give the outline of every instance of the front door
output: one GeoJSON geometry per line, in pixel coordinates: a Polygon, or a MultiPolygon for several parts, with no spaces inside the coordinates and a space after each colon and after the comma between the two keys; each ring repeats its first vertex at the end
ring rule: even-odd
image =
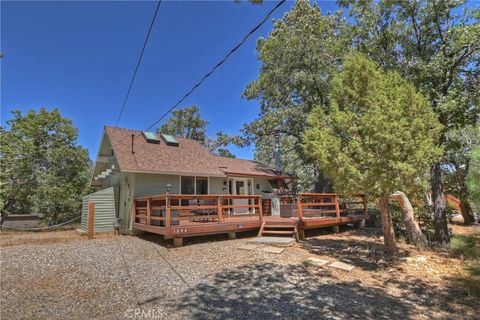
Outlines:
{"type": "MultiPolygon", "coordinates": [[[[248,183],[248,179],[246,178],[235,178],[232,180],[233,186],[232,191],[233,195],[247,195],[251,194],[251,184],[248,183]]],[[[255,211],[253,211],[248,208],[235,208],[233,212],[235,214],[253,213],[255,211]]],[[[250,204],[250,200],[248,199],[234,199],[233,202],[234,205],[246,205],[250,204]]]]}

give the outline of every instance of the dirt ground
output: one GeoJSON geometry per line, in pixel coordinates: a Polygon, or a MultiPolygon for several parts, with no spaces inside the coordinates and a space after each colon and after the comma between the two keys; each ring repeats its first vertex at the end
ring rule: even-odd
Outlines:
{"type": "MultiPolygon", "coordinates": [[[[225,235],[185,239],[183,247],[173,248],[169,242],[154,234],[139,237],[104,235],[91,240],[78,236],[75,231],[31,233],[2,233],[0,237],[1,271],[1,319],[8,319],[207,319],[472,319],[480,319],[480,299],[469,294],[464,284],[467,261],[447,249],[421,252],[401,243],[401,256],[395,259],[386,259],[382,253],[380,230],[343,228],[339,234],[332,234],[330,229],[307,233],[307,240],[287,248],[281,254],[267,253],[261,245],[249,251],[243,248],[252,234],[246,234],[235,240],[227,240],[225,235]],[[354,265],[355,269],[349,272],[335,269],[327,265],[322,267],[305,264],[304,260],[309,257],[317,257],[331,262],[340,261],[354,265]]],[[[452,226],[454,233],[467,235],[480,232],[479,227],[452,226]]]]}

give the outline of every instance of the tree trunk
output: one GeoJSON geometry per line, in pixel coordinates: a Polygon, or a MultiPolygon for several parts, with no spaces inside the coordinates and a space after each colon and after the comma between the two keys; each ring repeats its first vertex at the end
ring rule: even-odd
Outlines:
{"type": "Polygon", "coordinates": [[[389,198],[388,194],[384,194],[379,200],[379,205],[381,213],[382,221],[382,227],[384,239],[384,250],[386,254],[392,255],[396,255],[398,252],[397,244],[396,243],[392,220],[388,205],[389,205],[389,198]]]}
{"type": "Polygon", "coordinates": [[[11,204],[11,202],[10,200],[6,200],[6,202],[1,209],[0,218],[0,226],[4,224],[3,223],[6,219],[8,215],[8,211],[11,204]]]}
{"type": "Polygon", "coordinates": [[[407,196],[401,191],[396,191],[392,196],[392,198],[398,201],[400,206],[402,210],[403,221],[406,228],[409,241],[417,247],[424,249],[428,248],[428,241],[426,237],[422,232],[419,226],[414,217],[414,211],[412,206],[407,196]]]}
{"type": "Polygon", "coordinates": [[[329,179],[324,175],[323,171],[318,169],[319,168],[315,168],[315,170],[317,174],[317,179],[316,177],[314,188],[315,192],[320,193],[329,193],[333,191],[332,185],[329,179]]]}
{"type": "Polygon", "coordinates": [[[448,230],[447,220],[446,213],[446,206],[445,199],[443,191],[443,186],[442,182],[440,163],[436,163],[431,167],[430,178],[430,182],[432,194],[433,208],[433,222],[435,231],[434,240],[443,245],[447,245],[450,241],[450,236],[448,230]]]}
{"type": "Polygon", "coordinates": [[[472,225],[475,221],[475,217],[474,217],[472,208],[467,198],[465,198],[461,197],[460,202],[460,206],[461,214],[464,220],[464,224],[468,225],[472,225]]]}

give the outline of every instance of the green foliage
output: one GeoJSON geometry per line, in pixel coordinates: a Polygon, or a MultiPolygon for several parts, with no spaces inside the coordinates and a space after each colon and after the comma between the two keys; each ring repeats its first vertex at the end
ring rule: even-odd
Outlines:
{"type": "Polygon", "coordinates": [[[211,152],[220,156],[229,157],[236,157],[226,148],[229,144],[242,145],[243,139],[238,136],[225,134],[220,131],[215,138],[209,137],[206,136],[206,126],[209,122],[203,119],[202,120],[199,109],[196,105],[192,105],[183,109],[178,109],[174,111],[172,116],[168,119],[166,123],[159,128],[156,132],[185,138],[195,140],[202,144],[211,152]]]}
{"type": "Polygon", "coordinates": [[[7,121],[10,131],[2,127],[0,152],[2,164],[1,182],[2,186],[2,216],[11,213],[29,213],[37,209],[47,223],[60,221],[78,215],[81,204],[81,198],[88,186],[90,160],[86,149],[76,145],[78,131],[69,119],[62,118],[57,108],[50,112],[42,107],[39,112],[31,111],[24,115],[18,110],[13,112],[13,119],[7,121]]]}
{"type": "Polygon", "coordinates": [[[222,133],[224,132],[218,131],[216,137],[217,138],[208,138],[204,143],[205,147],[211,152],[219,156],[226,157],[235,158],[235,155],[229,151],[226,147],[231,144],[239,146],[243,146],[243,140],[240,136],[234,135],[229,135],[222,133]]]}
{"type": "Polygon", "coordinates": [[[304,144],[305,152],[309,153],[325,171],[328,177],[333,181],[336,191],[350,193],[365,191],[375,198],[391,194],[396,190],[411,191],[413,186],[417,185],[425,170],[431,163],[439,158],[442,150],[434,144],[442,127],[428,105],[427,100],[396,72],[384,72],[374,63],[363,55],[354,53],[346,59],[343,71],[334,78],[331,99],[331,109],[328,113],[320,106],[315,108],[309,116],[309,127],[304,134],[304,144]]]}
{"type": "Polygon", "coordinates": [[[183,109],[177,109],[172,112],[173,116],[168,119],[167,122],[158,129],[157,132],[170,135],[177,136],[198,141],[202,143],[206,140],[206,126],[208,123],[208,121],[202,119],[200,115],[198,107],[196,105],[192,105],[183,109]]]}
{"type": "Polygon", "coordinates": [[[351,40],[346,25],[340,13],[322,15],[319,5],[300,0],[282,19],[276,21],[273,29],[266,39],[260,38],[257,43],[258,58],[262,63],[259,77],[248,85],[244,93],[245,98],[258,100],[261,110],[259,118],[244,127],[243,132],[247,138],[247,142],[256,144],[255,158],[262,162],[273,164],[274,132],[281,134],[280,142],[282,151],[282,161],[285,171],[293,173],[301,178],[300,183],[304,190],[311,189],[319,172],[317,168],[303,152],[299,141],[306,126],[306,116],[313,106],[320,104],[328,107],[328,95],[331,88],[330,82],[332,74],[337,71],[342,62],[342,58],[350,50],[351,40]]]}
{"type": "Polygon", "coordinates": [[[416,1],[353,1],[343,0],[339,3],[349,9],[353,22],[352,31],[355,37],[355,47],[366,54],[387,70],[396,70],[426,96],[446,130],[476,123],[478,119],[480,92],[479,88],[480,38],[480,7],[472,2],[472,6],[467,6],[465,1],[430,1],[426,0],[416,1]]]}
{"type": "Polygon", "coordinates": [[[480,211],[480,147],[471,152],[471,157],[470,170],[467,178],[467,182],[469,190],[470,199],[474,206],[478,214],[480,211]]]}
{"type": "Polygon", "coordinates": [[[471,223],[475,220],[470,202],[469,188],[467,186],[467,176],[472,170],[471,159],[472,151],[480,146],[480,127],[476,126],[466,126],[459,129],[452,129],[445,134],[445,141],[444,145],[446,150],[443,157],[444,179],[445,191],[449,194],[453,194],[461,200],[462,214],[466,222],[471,223]]]}

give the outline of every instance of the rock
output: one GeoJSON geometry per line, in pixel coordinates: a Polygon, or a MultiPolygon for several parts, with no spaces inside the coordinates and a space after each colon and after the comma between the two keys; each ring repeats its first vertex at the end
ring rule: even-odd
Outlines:
{"type": "Polygon", "coordinates": [[[323,266],[328,263],[328,262],[329,261],[318,258],[313,257],[309,257],[303,262],[306,264],[318,266],[323,266]]]}
{"type": "Polygon", "coordinates": [[[354,269],[355,267],[355,266],[338,261],[335,262],[329,265],[331,267],[342,270],[346,271],[350,271],[354,269]]]}

